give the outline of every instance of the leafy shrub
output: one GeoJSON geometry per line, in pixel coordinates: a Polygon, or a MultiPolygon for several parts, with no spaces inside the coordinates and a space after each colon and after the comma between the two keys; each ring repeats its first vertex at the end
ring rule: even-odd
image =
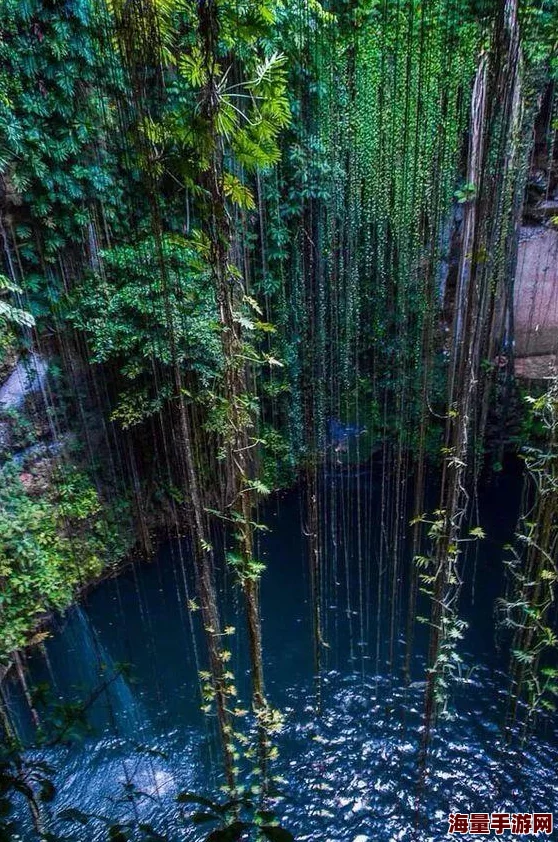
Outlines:
{"type": "Polygon", "coordinates": [[[189,240],[176,235],[168,235],[159,243],[151,237],[102,252],[103,267],[92,283],[88,280],[79,289],[74,300],[72,319],[75,325],[86,333],[90,346],[92,363],[117,363],[123,383],[113,417],[128,427],[159,411],[173,393],[172,368],[175,362],[196,378],[201,385],[207,385],[221,367],[221,345],[216,301],[201,241],[189,240]],[[154,368],[161,376],[159,381],[154,376],[154,368]]]}
{"type": "Polygon", "coordinates": [[[117,563],[129,549],[127,506],[123,503],[110,507],[102,502],[87,476],[73,468],[61,470],[55,474],[56,486],[48,495],[36,499],[26,491],[13,463],[8,463],[0,473],[0,660],[6,660],[12,651],[25,645],[41,617],[50,610],[64,610],[71,602],[77,589],[83,584],[100,575],[108,562],[117,563]]]}

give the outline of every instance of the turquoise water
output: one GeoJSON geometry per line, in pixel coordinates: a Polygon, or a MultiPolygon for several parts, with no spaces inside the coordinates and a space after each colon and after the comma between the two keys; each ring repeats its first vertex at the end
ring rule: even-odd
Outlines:
{"type": "MultiPolygon", "coordinates": [[[[277,809],[297,839],[315,842],[385,842],[404,839],[435,840],[445,838],[448,812],[549,812],[558,807],[558,734],[554,724],[544,722],[523,748],[506,748],[499,737],[505,706],[505,660],[494,644],[492,605],[502,586],[501,547],[513,531],[518,499],[517,475],[512,471],[480,495],[480,516],[488,537],[466,563],[465,576],[477,586],[464,588],[462,610],[470,625],[461,649],[465,665],[451,697],[454,720],[441,723],[433,739],[430,766],[420,785],[417,765],[421,741],[425,632],[419,627],[410,685],[403,682],[406,577],[396,580],[399,609],[396,613],[394,654],[390,662],[391,546],[379,524],[378,479],[364,471],[356,478],[340,474],[324,479],[324,634],[328,647],[324,652],[321,714],[316,710],[312,663],[311,611],[301,502],[296,490],[277,497],[262,516],[271,530],[262,540],[261,554],[268,566],[261,589],[267,691],[271,702],[285,713],[285,726],[277,741],[279,755],[275,769],[284,797],[277,809]]],[[[32,682],[49,684],[52,699],[85,699],[108,683],[87,712],[92,732],[76,744],[45,749],[35,754],[56,768],[57,797],[48,810],[53,817],[70,806],[117,821],[134,817],[151,822],[175,841],[205,838],[199,827],[178,825],[175,795],[185,789],[209,795],[220,790],[218,749],[212,724],[199,712],[197,662],[201,642],[192,630],[186,604],[194,592],[187,544],[170,543],[162,547],[155,561],[139,564],[101,585],[79,606],[60,618],[46,647],[48,659],[37,653],[30,662],[32,682]],[[142,795],[126,801],[133,788],[142,795]]],[[[231,643],[233,666],[241,698],[248,699],[247,663],[236,592],[226,576],[220,582],[228,622],[238,626],[231,643]]],[[[21,734],[31,736],[30,716],[17,688],[10,687],[11,708],[21,734]]],[[[106,838],[102,822],[94,821],[85,827],[59,823],[78,842],[106,838]]],[[[22,839],[33,839],[22,805],[22,839]]],[[[401,550],[401,570],[406,569],[407,548],[401,550]]]]}

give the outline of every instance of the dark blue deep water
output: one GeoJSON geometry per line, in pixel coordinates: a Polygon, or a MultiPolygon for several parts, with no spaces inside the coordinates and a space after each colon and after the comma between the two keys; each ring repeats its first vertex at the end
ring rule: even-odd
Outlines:
{"type": "MultiPolygon", "coordinates": [[[[487,538],[473,547],[466,560],[461,612],[470,625],[460,648],[463,663],[450,699],[451,720],[441,722],[434,736],[428,773],[419,787],[417,765],[421,738],[426,630],[418,625],[410,685],[402,677],[406,622],[408,547],[401,547],[394,620],[387,597],[392,588],[393,537],[381,527],[379,486],[386,478],[365,472],[349,478],[341,473],[323,480],[324,636],[329,647],[324,650],[321,713],[316,711],[312,661],[311,609],[301,499],[296,490],[274,498],[262,516],[270,530],[262,539],[261,556],[268,566],[262,581],[262,611],[267,690],[270,701],[285,713],[285,727],[277,739],[279,754],[274,771],[284,797],[277,809],[297,839],[323,842],[390,842],[403,839],[434,840],[445,838],[448,812],[547,812],[558,809],[558,732],[548,721],[520,747],[505,747],[500,736],[506,705],[505,655],[495,644],[493,607],[503,587],[502,544],[510,539],[517,513],[519,486],[517,472],[513,468],[487,485],[476,503],[487,538]],[[395,629],[394,646],[390,646],[390,627],[395,629]]],[[[197,662],[202,645],[187,610],[187,600],[194,595],[187,543],[165,544],[155,560],[130,567],[117,578],[105,581],[57,622],[44,654],[36,653],[29,662],[32,682],[49,685],[52,700],[86,699],[108,683],[87,712],[92,731],[78,743],[35,752],[56,769],[57,797],[49,809],[52,816],[71,806],[123,822],[132,815],[153,823],[175,840],[198,840],[205,837],[199,827],[177,825],[175,795],[185,789],[209,795],[219,792],[218,751],[213,727],[199,711],[197,662]],[[125,797],[133,788],[142,793],[132,803],[125,797]],[[127,664],[125,672],[113,679],[121,664],[127,664]]],[[[228,622],[237,628],[231,639],[232,663],[241,699],[249,696],[241,605],[230,580],[220,581],[228,622]]],[[[16,683],[7,688],[11,709],[21,735],[31,737],[31,720],[16,683]]],[[[98,821],[82,827],[71,825],[71,839],[96,841],[106,832],[98,821]]],[[[22,839],[32,839],[22,804],[22,839]]],[[[396,515],[388,508],[383,518],[394,525],[396,515]]]]}

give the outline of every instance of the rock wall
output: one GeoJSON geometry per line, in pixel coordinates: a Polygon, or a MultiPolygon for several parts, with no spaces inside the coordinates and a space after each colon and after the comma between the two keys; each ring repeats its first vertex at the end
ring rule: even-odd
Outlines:
{"type": "Polygon", "coordinates": [[[546,357],[546,361],[540,360],[542,366],[550,366],[558,350],[558,231],[551,227],[536,226],[532,227],[524,226],[521,232],[516,273],[514,297],[515,355],[518,361],[518,374],[531,365],[521,361],[527,358],[546,357]]]}

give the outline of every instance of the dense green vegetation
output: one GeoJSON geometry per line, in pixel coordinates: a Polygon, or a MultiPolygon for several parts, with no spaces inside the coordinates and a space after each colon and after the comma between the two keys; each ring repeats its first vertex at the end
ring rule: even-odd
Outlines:
{"type": "MultiPolygon", "coordinates": [[[[0,503],[0,660],[5,667],[32,638],[47,613],[68,608],[78,591],[125,559],[134,547],[150,555],[157,534],[190,535],[197,592],[189,607],[205,636],[200,684],[203,706],[218,722],[226,784],[233,798],[240,790],[238,758],[247,743],[242,709],[230,703],[236,692],[214,573],[216,565],[228,565],[238,588],[246,620],[255,724],[254,773],[265,799],[281,717],[266,702],[259,598],[259,505],[269,493],[298,480],[303,483],[317,686],[327,648],[324,627],[323,473],[382,457],[382,517],[385,559],[378,567],[377,599],[387,612],[392,667],[400,612],[407,613],[407,671],[417,617],[429,627],[423,762],[436,718],[448,710],[449,688],[460,663],[459,647],[466,627],[459,610],[465,551],[483,532],[469,521],[474,488],[484,468],[523,448],[533,487],[526,495],[509,570],[509,592],[499,602],[504,637],[511,634],[509,725],[552,708],[557,676],[547,654],[556,647],[556,387],[530,386],[542,423],[529,439],[507,433],[517,399],[513,360],[513,292],[517,242],[536,121],[543,122],[549,173],[553,171],[557,8],[555,2],[368,2],[185,0],[3,0],[0,6],[0,372],[3,380],[31,351],[49,363],[40,398],[2,409],[0,503]],[[440,471],[438,500],[428,512],[424,482],[430,464],[440,471]],[[415,564],[403,570],[401,547],[411,533],[415,564]],[[217,525],[226,531],[227,553],[212,546],[217,525]],[[401,577],[410,582],[408,604],[401,606],[401,577]],[[409,533],[409,492],[414,516],[409,533]]],[[[208,838],[234,841],[255,827],[231,812],[231,828],[208,838]]],[[[34,792],[20,788],[38,822],[34,792]]],[[[290,838],[271,826],[263,834],[272,841],[290,838]]]]}
{"type": "Polygon", "coordinates": [[[76,292],[74,324],[88,336],[92,362],[99,364],[110,363],[116,368],[129,387],[124,387],[111,416],[125,428],[141,422],[159,411],[173,394],[169,383],[175,354],[179,363],[196,381],[200,390],[207,390],[223,364],[218,332],[218,318],[215,298],[203,252],[203,243],[174,235],[162,240],[160,245],[151,237],[139,243],[115,248],[99,253],[104,265],[102,275],[88,276],[76,292]],[[169,322],[172,327],[174,348],[170,347],[168,340],[169,322]],[[154,379],[154,366],[159,370],[160,378],[154,379]]]}
{"type": "Polygon", "coordinates": [[[103,505],[95,488],[85,474],[63,468],[34,490],[25,487],[24,482],[33,483],[33,476],[23,473],[20,478],[14,465],[8,462],[2,469],[0,499],[0,573],[2,584],[2,638],[0,656],[5,659],[28,642],[29,633],[33,632],[48,610],[63,610],[71,604],[76,591],[101,575],[107,567],[118,563],[130,548],[130,538],[122,531],[126,515],[124,511],[103,505]]]}

